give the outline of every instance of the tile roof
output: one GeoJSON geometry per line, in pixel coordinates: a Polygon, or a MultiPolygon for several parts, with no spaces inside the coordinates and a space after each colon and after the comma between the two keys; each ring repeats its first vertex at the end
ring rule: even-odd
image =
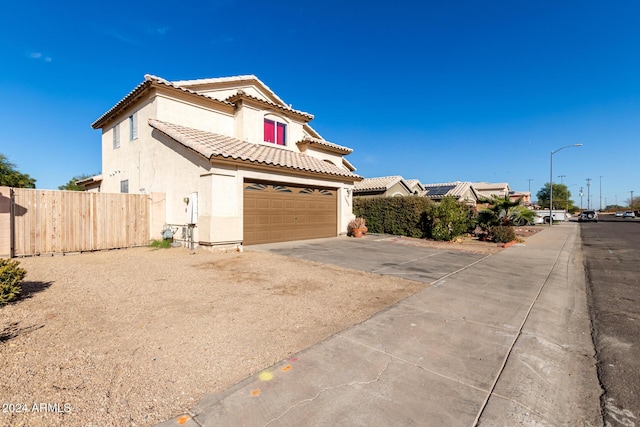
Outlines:
{"type": "Polygon", "coordinates": [[[295,110],[285,105],[277,104],[273,102],[262,99],[246,93],[242,90],[238,90],[236,94],[230,96],[223,101],[233,104],[236,104],[237,101],[243,99],[247,99],[251,100],[260,104],[266,105],[280,110],[286,112],[294,114],[306,121],[311,121],[314,117],[312,114],[297,110],[295,110]]]}
{"type": "Polygon", "coordinates": [[[146,74],[144,77],[145,80],[137,86],[117,103],[94,122],[91,126],[95,129],[102,127],[113,115],[117,114],[129,106],[145,93],[151,86],[155,85],[164,86],[201,97],[205,98],[211,101],[231,107],[234,105],[226,101],[219,100],[210,96],[201,94],[192,90],[178,86],[164,79],[152,75],[146,74]]]}
{"type": "Polygon", "coordinates": [[[188,80],[173,81],[172,83],[177,86],[186,87],[214,85],[229,83],[240,84],[245,82],[250,83],[256,83],[264,89],[268,94],[271,97],[279,103],[283,105],[287,105],[280,97],[255,75],[250,74],[248,75],[243,75],[224,77],[209,78],[188,80]]]}
{"type": "Polygon", "coordinates": [[[353,171],[357,170],[354,165],[351,164],[347,159],[343,157],[342,160],[343,165],[349,169],[349,170],[353,172],[353,171]]]}
{"type": "Polygon", "coordinates": [[[499,183],[477,182],[471,183],[472,184],[476,190],[484,191],[487,190],[491,190],[495,189],[502,190],[509,187],[508,183],[504,182],[505,183],[499,183]]]}
{"type": "Polygon", "coordinates": [[[361,177],[349,171],[319,159],[291,150],[268,145],[246,142],[235,138],[165,122],[154,119],[148,119],[149,125],[185,146],[210,159],[225,159],[241,161],[264,165],[273,166],[325,175],[343,177],[355,181],[360,181],[361,177]]]}
{"type": "Polygon", "coordinates": [[[433,199],[440,199],[448,196],[452,196],[458,199],[464,195],[470,189],[477,199],[477,193],[470,182],[463,182],[458,181],[454,182],[429,184],[423,184],[425,190],[422,196],[433,199]]]}
{"type": "Polygon", "coordinates": [[[384,177],[366,178],[354,184],[354,193],[361,192],[381,191],[385,191],[397,183],[404,179],[400,176],[388,176],[384,177]]]}
{"type": "Polygon", "coordinates": [[[405,182],[410,186],[408,187],[413,188],[416,186],[417,186],[420,188],[424,188],[424,186],[419,179],[406,179],[405,182]]]}
{"type": "Polygon", "coordinates": [[[353,151],[353,149],[343,146],[338,145],[322,139],[309,136],[305,135],[301,140],[295,144],[302,145],[307,144],[312,145],[316,144],[322,146],[330,151],[345,155],[351,154],[353,151]]]}

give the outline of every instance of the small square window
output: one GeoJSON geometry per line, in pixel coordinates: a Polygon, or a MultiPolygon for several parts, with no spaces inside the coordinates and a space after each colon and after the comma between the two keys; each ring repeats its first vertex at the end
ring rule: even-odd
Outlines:
{"type": "Polygon", "coordinates": [[[120,133],[119,124],[118,124],[113,127],[113,135],[112,133],[113,139],[113,149],[116,149],[120,147],[120,133]]]}
{"type": "Polygon", "coordinates": [[[129,117],[130,140],[131,141],[132,141],[138,138],[138,126],[137,111],[130,116],[129,117]]]}
{"type": "Polygon", "coordinates": [[[129,184],[128,180],[123,180],[121,181],[120,182],[120,192],[123,193],[129,193],[129,184]]]}

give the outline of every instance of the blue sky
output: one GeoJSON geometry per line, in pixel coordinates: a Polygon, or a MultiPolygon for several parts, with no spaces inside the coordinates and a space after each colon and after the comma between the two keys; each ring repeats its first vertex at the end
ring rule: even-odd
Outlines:
{"type": "Polygon", "coordinates": [[[583,147],[566,149],[554,155],[554,181],[567,183],[578,205],[580,188],[584,187],[583,207],[587,202],[587,178],[591,178],[591,206],[597,208],[602,181],[602,204],[622,203],[640,194],[640,1],[424,1],[368,2],[230,1],[113,1],[108,3],[35,1],[9,2],[0,14],[0,151],[22,170],[37,179],[37,188],[56,188],[75,175],[98,173],[101,168],[100,134],[89,125],[144,79],[146,73],[173,80],[255,74],[292,107],[316,115],[311,125],[327,140],[355,149],[348,158],[363,176],[401,175],[428,183],[454,181],[510,182],[512,189],[536,193],[549,179],[550,151],[579,142],[583,147]]]}

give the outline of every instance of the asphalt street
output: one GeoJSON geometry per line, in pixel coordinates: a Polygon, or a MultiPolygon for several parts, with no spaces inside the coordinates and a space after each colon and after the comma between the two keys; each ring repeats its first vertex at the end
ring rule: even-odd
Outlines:
{"type": "Polygon", "coordinates": [[[593,334],[598,363],[598,374],[604,393],[601,399],[605,426],[636,426],[640,417],[640,324],[640,218],[632,219],[615,218],[610,215],[601,215],[598,223],[581,223],[581,236],[589,293],[589,303],[593,325],[593,334]]]}

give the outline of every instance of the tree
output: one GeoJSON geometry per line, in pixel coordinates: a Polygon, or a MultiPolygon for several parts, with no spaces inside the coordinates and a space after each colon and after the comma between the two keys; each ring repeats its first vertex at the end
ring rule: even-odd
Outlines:
{"type": "Polygon", "coordinates": [[[480,219],[480,225],[488,227],[499,225],[505,226],[522,225],[533,222],[535,213],[522,204],[522,197],[512,201],[508,196],[500,197],[494,195],[491,199],[485,198],[479,201],[488,204],[490,207],[481,212],[480,219]]]}
{"type": "Polygon", "coordinates": [[[4,154],[0,153],[0,186],[5,186],[19,188],[35,188],[35,184],[36,180],[28,175],[20,172],[16,169],[16,165],[10,162],[8,158],[4,154]]]}
{"type": "MultiPolygon", "coordinates": [[[[570,198],[571,194],[566,185],[553,183],[553,209],[566,209],[568,204],[568,210],[575,210],[574,202],[570,198]]],[[[544,187],[539,190],[537,194],[538,204],[543,208],[549,209],[550,189],[549,183],[546,183],[544,187]]]]}
{"type": "Polygon", "coordinates": [[[59,186],[58,187],[59,190],[78,191],[85,191],[85,187],[82,185],[78,185],[77,182],[84,179],[89,178],[94,175],[83,174],[72,177],[66,184],[59,186]]]}
{"type": "Polygon", "coordinates": [[[640,209],[640,197],[633,197],[633,200],[630,198],[626,200],[627,206],[632,209],[636,210],[640,209]]]}

